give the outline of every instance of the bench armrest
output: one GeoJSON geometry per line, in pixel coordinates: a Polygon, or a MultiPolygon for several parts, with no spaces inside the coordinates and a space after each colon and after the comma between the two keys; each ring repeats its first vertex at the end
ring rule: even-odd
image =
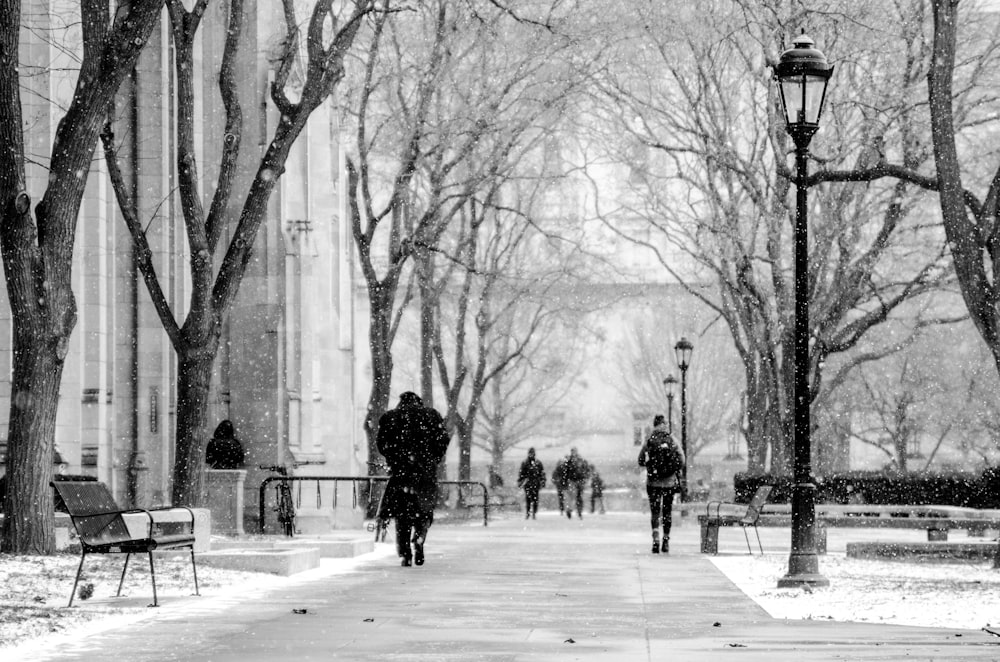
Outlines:
{"type": "Polygon", "coordinates": [[[721,507],[726,502],[716,501],[712,501],[706,504],[706,517],[711,518],[711,514],[710,510],[714,504],[716,512],[715,517],[717,520],[720,516],[720,511],[721,507]]]}

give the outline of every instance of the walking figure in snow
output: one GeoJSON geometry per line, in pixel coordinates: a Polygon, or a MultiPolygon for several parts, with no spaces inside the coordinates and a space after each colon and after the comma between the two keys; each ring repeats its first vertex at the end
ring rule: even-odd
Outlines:
{"type": "Polygon", "coordinates": [[[520,466],[518,477],[518,486],[524,488],[525,496],[526,519],[530,518],[535,519],[537,514],[539,495],[539,491],[546,485],[546,477],[543,465],[535,456],[535,448],[529,448],[527,457],[520,466]]]}
{"type": "Polygon", "coordinates": [[[567,483],[565,473],[565,458],[560,458],[557,462],[553,471],[552,476],[553,484],[556,490],[559,514],[562,515],[566,508],[565,499],[565,494],[567,487],[567,483]]]}
{"type": "Polygon", "coordinates": [[[595,513],[598,501],[600,505],[599,511],[601,515],[606,513],[603,497],[604,481],[594,466],[590,464],[591,478],[591,493],[590,512],[595,513]]]}
{"type": "MultiPolygon", "coordinates": [[[[572,448],[569,455],[561,461],[563,483],[565,491],[575,490],[575,504],[578,517],[582,519],[583,505],[584,499],[583,494],[590,471],[590,464],[580,456],[576,448],[572,448]]],[[[572,518],[573,505],[567,501],[565,505],[567,518],[572,518]]]]}
{"type": "Polygon", "coordinates": [[[401,394],[398,407],[380,416],[376,444],[377,448],[387,462],[390,476],[383,499],[383,511],[379,516],[395,518],[397,551],[402,560],[402,566],[424,565],[424,547],[429,528],[432,524],[437,491],[437,467],[445,455],[450,439],[441,416],[434,408],[425,407],[419,395],[409,391],[401,394]]]}
{"type": "Polygon", "coordinates": [[[645,467],[647,472],[647,492],[650,508],[652,535],[652,553],[668,553],[672,516],[673,495],[680,490],[680,478],[684,465],[684,455],[668,431],[664,416],[657,414],[654,418],[654,428],[649,438],[643,446],[638,457],[639,467],[645,467]],[[662,522],[662,544],[660,538],[660,530],[662,522]]]}

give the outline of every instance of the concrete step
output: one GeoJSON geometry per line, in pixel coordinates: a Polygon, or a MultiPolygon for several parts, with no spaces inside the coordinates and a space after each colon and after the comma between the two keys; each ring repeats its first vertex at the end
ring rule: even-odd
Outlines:
{"type": "Polygon", "coordinates": [[[967,560],[976,561],[993,559],[997,553],[997,542],[987,541],[959,542],[934,541],[930,542],[878,542],[847,542],[846,553],[849,558],[880,560],[888,560],[942,562],[953,562],[957,560],[967,560]]]}
{"type": "Polygon", "coordinates": [[[322,558],[350,558],[374,551],[374,536],[350,532],[288,538],[279,536],[213,537],[210,551],[196,555],[198,563],[221,568],[276,574],[285,576],[318,567],[322,558]]]}

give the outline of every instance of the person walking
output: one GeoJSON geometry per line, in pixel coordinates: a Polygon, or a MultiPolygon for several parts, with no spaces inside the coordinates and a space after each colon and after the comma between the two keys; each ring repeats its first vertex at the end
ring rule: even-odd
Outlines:
{"type": "Polygon", "coordinates": [[[597,501],[600,503],[600,514],[605,514],[606,512],[603,497],[604,481],[595,467],[591,464],[590,468],[591,478],[591,491],[590,512],[595,513],[597,501]]]}
{"type": "Polygon", "coordinates": [[[241,469],[244,465],[245,455],[241,442],[236,438],[233,423],[227,419],[220,422],[206,448],[205,460],[206,464],[210,469],[221,470],[241,469]]]}
{"type": "Polygon", "coordinates": [[[525,496],[526,519],[535,519],[537,514],[539,495],[539,491],[546,485],[546,476],[543,465],[536,457],[535,448],[529,448],[526,459],[521,464],[518,476],[518,486],[524,488],[525,496]]]}
{"type": "Polygon", "coordinates": [[[450,439],[441,416],[435,409],[425,406],[418,394],[408,391],[401,395],[398,406],[380,416],[375,445],[387,462],[390,477],[386,486],[382,515],[395,518],[397,551],[402,560],[401,566],[408,567],[413,563],[419,566],[425,564],[424,548],[428,532],[432,524],[437,491],[437,467],[445,455],[450,439]]]}
{"type": "Polygon", "coordinates": [[[561,516],[565,509],[565,493],[568,486],[568,482],[566,476],[566,462],[564,458],[560,458],[557,462],[553,471],[552,476],[553,484],[556,490],[559,513],[561,516]]]}
{"type": "Polygon", "coordinates": [[[684,464],[684,455],[668,431],[664,415],[655,415],[654,420],[654,428],[650,436],[643,446],[638,457],[638,466],[645,467],[647,474],[647,495],[649,500],[652,535],[652,553],[668,553],[670,532],[672,523],[672,508],[673,496],[680,488],[680,477],[684,464]],[[662,543],[660,537],[660,529],[662,525],[662,543]]]}
{"type": "MultiPolygon", "coordinates": [[[[590,471],[588,462],[579,455],[578,451],[574,446],[564,461],[564,467],[563,471],[565,479],[567,492],[572,489],[575,493],[575,504],[578,518],[582,519],[583,504],[584,500],[583,494],[590,471]]],[[[568,518],[572,518],[572,504],[566,503],[566,513],[568,518]]]]}

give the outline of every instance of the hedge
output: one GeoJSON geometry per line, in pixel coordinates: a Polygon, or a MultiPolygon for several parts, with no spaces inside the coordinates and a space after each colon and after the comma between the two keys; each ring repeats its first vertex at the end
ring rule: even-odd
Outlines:
{"type": "MultiPolygon", "coordinates": [[[[1000,468],[988,468],[980,475],[965,472],[957,473],[924,473],[890,474],[858,471],[835,474],[816,479],[817,492],[816,503],[837,504],[861,503],[870,504],[950,505],[977,508],[1000,508],[1000,468]]],[[[760,485],[769,484],[774,488],[769,498],[770,503],[790,503],[794,482],[791,476],[779,476],[741,472],[734,476],[735,501],[746,504],[760,485]]]]}

